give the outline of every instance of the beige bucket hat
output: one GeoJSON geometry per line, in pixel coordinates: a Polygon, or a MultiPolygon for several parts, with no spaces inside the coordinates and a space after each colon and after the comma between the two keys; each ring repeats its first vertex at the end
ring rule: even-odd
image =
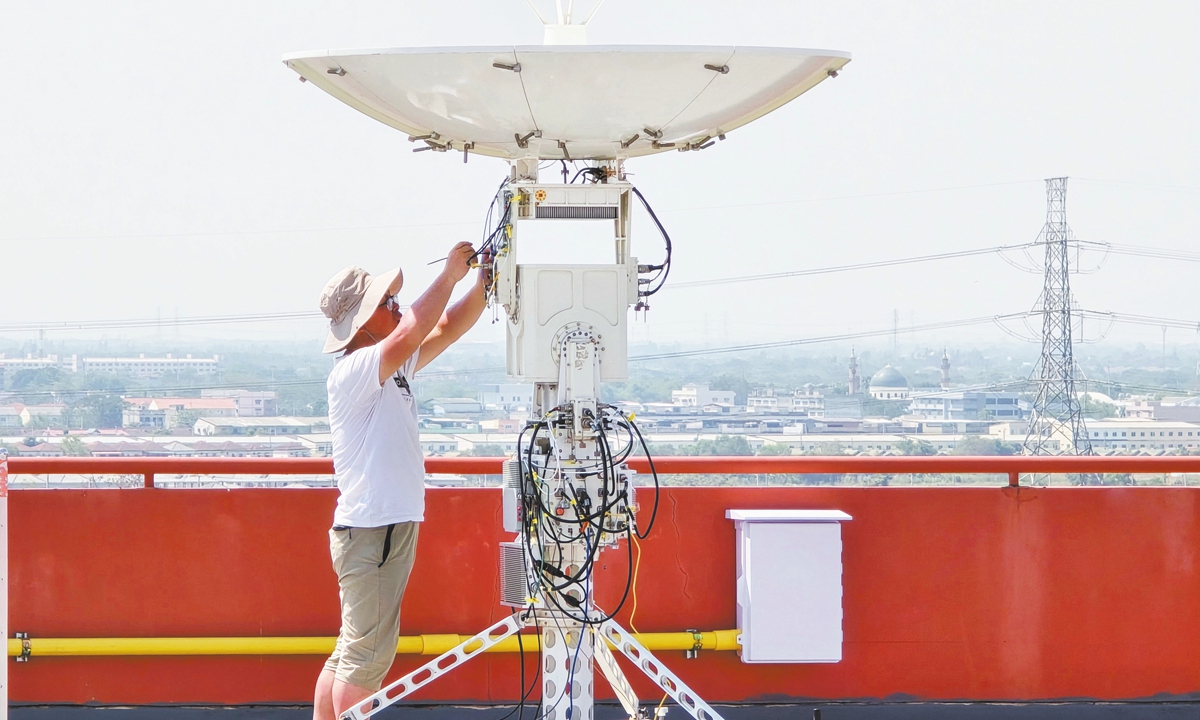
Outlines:
{"type": "Polygon", "coordinates": [[[373,277],[360,267],[350,266],[337,273],[322,290],[319,300],[319,306],[324,315],[330,319],[330,328],[323,349],[324,354],[343,350],[384,300],[399,291],[403,284],[403,274],[399,267],[373,277]]]}

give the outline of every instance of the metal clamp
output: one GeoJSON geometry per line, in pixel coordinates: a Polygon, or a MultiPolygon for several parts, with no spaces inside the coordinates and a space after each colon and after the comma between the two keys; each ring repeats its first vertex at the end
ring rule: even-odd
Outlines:
{"type": "Polygon", "coordinates": [[[694,659],[698,657],[698,652],[702,649],[703,643],[703,634],[697,629],[687,629],[685,632],[691,633],[693,640],[693,646],[685,652],[685,659],[694,659]]]}
{"type": "Polygon", "coordinates": [[[32,652],[31,641],[28,633],[22,632],[14,632],[14,638],[21,640],[21,654],[15,658],[15,662],[29,662],[32,652]]]}

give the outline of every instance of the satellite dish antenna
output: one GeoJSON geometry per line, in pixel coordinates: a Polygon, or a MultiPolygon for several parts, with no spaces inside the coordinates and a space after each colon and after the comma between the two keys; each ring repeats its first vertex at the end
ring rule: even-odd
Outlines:
{"type": "Polygon", "coordinates": [[[587,17],[580,22],[575,23],[575,0],[568,0],[565,10],[562,0],[555,0],[556,17],[554,21],[547,20],[532,0],[525,1],[545,27],[543,45],[587,45],[586,27],[603,3],[603,0],[598,0],[587,17]]]}
{"type": "Polygon", "coordinates": [[[487,155],[507,160],[510,170],[493,203],[499,217],[485,241],[489,300],[506,311],[508,375],[534,385],[533,420],[520,437],[516,457],[505,462],[502,519],[517,540],[501,545],[502,602],[518,611],[346,711],[341,720],[364,720],[532,623],[540,632],[543,716],[548,720],[591,720],[593,662],[606,676],[630,718],[640,717],[638,700],[608,646],[625,655],[696,720],[722,720],[720,715],[613,620],[620,607],[600,609],[593,598],[593,572],[599,552],[650,534],[659,501],[656,489],[651,513],[636,513],[634,475],[625,461],[639,446],[650,454],[632,418],[601,399],[600,382],[626,379],[628,310],[648,309],[647,299],[664,286],[671,266],[672,241],[640,192],[628,181],[623,164],[630,158],[672,151],[697,151],[713,147],[730,132],[784,105],[839,72],[851,56],[838,51],[724,46],[587,46],[586,25],[600,4],[581,22],[575,22],[574,0],[555,0],[555,22],[550,22],[527,0],[545,26],[544,46],[340,50],[289,54],[282,60],[304,79],[355,109],[408,135],[418,151],[487,155]],[[526,222],[600,221],[613,228],[614,260],[611,264],[557,265],[519,263],[516,250],[526,222]],[[661,262],[640,262],[633,254],[631,217],[641,202],[665,242],[661,262]],[[547,159],[561,167],[562,183],[543,180],[538,174],[547,159]]]}

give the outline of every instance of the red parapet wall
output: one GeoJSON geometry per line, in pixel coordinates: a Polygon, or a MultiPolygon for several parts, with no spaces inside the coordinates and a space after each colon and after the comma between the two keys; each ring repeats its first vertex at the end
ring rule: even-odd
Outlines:
{"type": "MultiPolygon", "coordinates": [[[[703,652],[693,661],[676,652],[661,653],[665,661],[709,700],[888,698],[1022,700],[1061,698],[1129,699],[1200,692],[1195,660],[1200,644],[1200,490],[1185,488],[664,488],[658,526],[643,547],[635,624],[640,632],[736,627],[734,533],[728,508],[837,508],[854,516],[844,527],[844,661],[828,665],[743,665],[734,653],[703,652]]],[[[22,490],[10,494],[11,599],[9,628],[39,637],[288,636],[335,635],[338,627],[337,591],[326,540],[336,492],[322,489],[146,490],[22,490]]],[[[241,703],[309,701],[321,657],[41,658],[10,666],[12,701],[24,703],[241,703]]],[[[498,489],[438,489],[428,491],[428,513],[419,538],[417,563],[402,610],[402,633],[474,633],[508,612],[498,604],[497,542],[503,540],[498,489]]],[[[473,661],[414,696],[415,701],[513,701],[519,693],[516,655],[490,655],[473,661]]],[[[599,603],[612,606],[627,568],[623,550],[604,553],[599,603]]],[[[392,674],[397,676],[429,658],[400,655],[392,674]]],[[[654,697],[653,687],[631,672],[640,695],[654,697]]],[[[631,603],[617,619],[627,624],[631,603]]]]}

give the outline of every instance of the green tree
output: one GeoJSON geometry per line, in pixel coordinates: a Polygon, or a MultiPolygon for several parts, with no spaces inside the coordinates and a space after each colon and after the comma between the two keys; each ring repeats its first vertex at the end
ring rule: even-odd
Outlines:
{"type": "Polygon", "coordinates": [[[60,448],[66,456],[90,456],[91,452],[87,447],[79,438],[73,437],[66,437],[60,445],[60,448]]]}
{"type": "Polygon", "coordinates": [[[988,455],[1014,455],[1017,451],[1016,446],[1003,442],[998,439],[979,436],[964,436],[955,446],[951,452],[955,455],[969,455],[973,456],[988,455]]]}
{"type": "Polygon", "coordinates": [[[200,417],[199,411],[195,410],[181,410],[176,413],[175,422],[175,427],[186,428],[191,429],[200,417]]]}
{"type": "Polygon", "coordinates": [[[741,377],[726,373],[718,376],[711,380],[709,384],[710,389],[714,390],[731,391],[735,392],[735,404],[744,404],[752,388],[751,384],[745,377],[741,377]]]}
{"type": "Polygon", "coordinates": [[[461,453],[462,456],[471,457],[504,457],[509,454],[499,444],[487,443],[475,444],[471,449],[461,453]]]}
{"type": "Polygon", "coordinates": [[[54,389],[66,379],[63,370],[52,367],[28,369],[19,370],[14,374],[10,387],[13,391],[37,393],[54,389]]]}
{"type": "Polygon", "coordinates": [[[926,441],[922,440],[914,440],[910,438],[906,438],[895,444],[895,448],[901,455],[918,456],[926,456],[935,455],[936,451],[932,445],[926,441]]]}
{"type": "Polygon", "coordinates": [[[764,443],[759,449],[756,454],[760,456],[787,456],[792,454],[790,446],[780,443],[764,443]]]}
{"type": "Polygon", "coordinates": [[[109,428],[122,427],[122,413],[127,403],[116,393],[101,392],[84,395],[70,404],[69,409],[71,413],[71,426],[87,428],[109,428]]]}
{"type": "Polygon", "coordinates": [[[704,456],[743,456],[754,455],[753,451],[746,438],[740,435],[718,435],[714,440],[702,440],[691,446],[684,446],[677,449],[679,455],[704,456]]]}
{"type": "Polygon", "coordinates": [[[834,442],[821,442],[804,451],[805,455],[819,456],[840,455],[844,454],[844,448],[840,443],[834,442]]]}
{"type": "Polygon", "coordinates": [[[1096,419],[1115,417],[1117,413],[1117,407],[1111,404],[1101,401],[1093,400],[1088,392],[1081,395],[1080,409],[1085,418],[1096,419]]]}

